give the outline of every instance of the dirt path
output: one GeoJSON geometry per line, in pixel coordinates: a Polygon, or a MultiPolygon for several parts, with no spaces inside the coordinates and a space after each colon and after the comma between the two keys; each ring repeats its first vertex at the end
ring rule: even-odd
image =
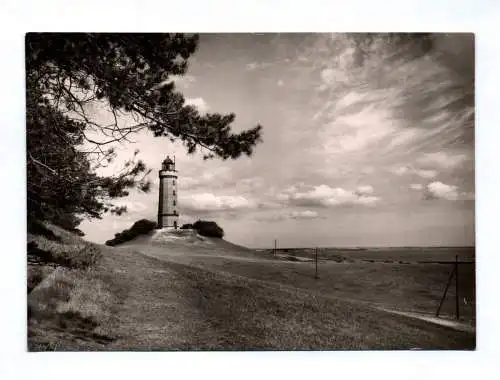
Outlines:
{"type": "Polygon", "coordinates": [[[114,268],[114,273],[110,277],[117,289],[126,289],[115,325],[107,327],[113,332],[117,339],[106,348],[113,350],[130,349],[132,346],[134,350],[181,349],[198,344],[198,337],[211,328],[193,303],[185,303],[185,297],[192,292],[192,285],[187,278],[167,265],[157,260],[139,254],[129,249],[115,249],[111,255],[107,255],[102,264],[106,268],[114,268]]]}

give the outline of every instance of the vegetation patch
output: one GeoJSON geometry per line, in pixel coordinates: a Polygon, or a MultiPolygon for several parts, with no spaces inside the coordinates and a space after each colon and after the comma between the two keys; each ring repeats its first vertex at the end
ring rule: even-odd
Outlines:
{"type": "Polygon", "coordinates": [[[146,219],[141,219],[133,224],[131,228],[116,234],[114,238],[109,240],[105,242],[106,245],[111,246],[115,246],[132,240],[141,235],[146,235],[148,234],[157,227],[157,223],[146,219]]]}
{"type": "Polygon", "coordinates": [[[113,338],[99,330],[100,326],[112,318],[112,306],[117,302],[109,288],[95,273],[61,267],[55,270],[38,285],[30,294],[28,298],[28,345],[30,350],[35,351],[51,349],[55,350],[63,347],[70,348],[69,342],[90,341],[92,345],[101,345],[111,342],[113,338]]]}
{"type": "Polygon", "coordinates": [[[212,221],[197,220],[192,226],[192,228],[196,230],[198,234],[204,236],[208,237],[223,238],[224,234],[224,233],[223,229],[219,226],[218,226],[216,222],[212,221]]]}
{"type": "Polygon", "coordinates": [[[31,351],[68,349],[81,347],[83,341],[87,347],[101,348],[112,340],[109,333],[100,331],[103,324],[113,318],[112,311],[118,300],[113,294],[100,268],[103,257],[101,249],[98,245],[84,241],[78,235],[48,223],[37,223],[37,227],[28,231],[28,269],[27,278],[28,304],[28,346],[31,351]]]}
{"type": "Polygon", "coordinates": [[[40,235],[36,241],[32,241],[28,243],[28,260],[34,262],[38,262],[63,266],[70,268],[81,269],[85,269],[95,265],[99,260],[101,256],[100,249],[94,244],[81,240],[77,243],[71,244],[66,244],[56,241],[50,240],[40,235]]]}

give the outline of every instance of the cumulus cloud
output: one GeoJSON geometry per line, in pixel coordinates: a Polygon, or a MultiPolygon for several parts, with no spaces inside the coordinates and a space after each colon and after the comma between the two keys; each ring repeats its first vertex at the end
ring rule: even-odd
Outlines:
{"type": "Polygon", "coordinates": [[[184,209],[195,211],[211,212],[216,211],[224,211],[246,209],[255,208],[256,206],[255,202],[242,196],[222,195],[218,196],[211,193],[201,193],[197,194],[180,196],[180,203],[184,209]]]}
{"type": "Polygon", "coordinates": [[[200,97],[195,97],[197,98],[187,98],[185,99],[185,103],[186,105],[190,105],[194,107],[202,114],[207,112],[209,108],[208,104],[206,103],[204,99],[200,97]]]}
{"type": "Polygon", "coordinates": [[[448,185],[439,181],[435,181],[427,185],[426,189],[428,198],[435,199],[457,200],[459,198],[458,187],[453,185],[448,185]]]}
{"type": "Polygon", "coordinates": [[[325,184],[314,187],[307,191],[300,191],[295,187],[288,188],[283,192],[277,194],[277,199],[280,201],[299,206],[331,207],[343,205],[372,205],[378,202],[380,198],[375,196],[367,195],[373,193],[373,188],[370,186],[361,186],[361,192],[359,192],[359,188],[353,191],[340,188],[332,188],[325,184]]]}
{"type": "Polygon", "coordinates": [[[410,186],[409,187],[414,190],[421,190],[425,187],[421,184],[410,184],[410,186]]]}

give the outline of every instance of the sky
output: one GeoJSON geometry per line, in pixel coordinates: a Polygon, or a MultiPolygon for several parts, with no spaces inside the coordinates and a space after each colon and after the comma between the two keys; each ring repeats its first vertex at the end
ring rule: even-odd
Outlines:
{"type": "MultiPolygon", "coordinates": [[[[142,218],[157,220],[158,170],[164,157],[175,155],[178,174],[180,224],[198,220],[214,220],[224,229],[227,240],[253,248],[272,247],[276,238],[280,247],[445,246],[475,245],[474,78],[474,36],[470,34],[435,34],[430,50],[423,50],[420,45],[397,45],[385,36],[376,37],[362,48],[355,42],[352,34],[202,34],[197,52],[191,57],[187,75],[174,79],[177,89],[201,112],[236,113],[234,131],[240,131],[261,124],[263,128],[263,142],[256,147],[252,156],[233,160],[203,160],[201,154],[189,155],[180,144],[144,132],[131,137],[133,142],[117,146],[118,156],[115,164],[101,170],[102,175],[112,173],[139,148],[139,158],[152,168],[153,187],[149,194],[134,192],[114,203],[127,206],[128,212],[121,216],[107,215],[101,220],[84,221],[80,227],[88,240],[103,242],[142,218]]],[[[104,108],[94,107],[94,117],[102,121],[109,117],[104,108]]]]}

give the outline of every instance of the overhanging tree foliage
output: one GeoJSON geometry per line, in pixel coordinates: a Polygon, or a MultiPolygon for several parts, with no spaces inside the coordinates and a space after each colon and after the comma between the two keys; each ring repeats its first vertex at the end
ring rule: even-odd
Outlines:
{"type": "Polygon", "coordinates": [[[250,155],[261,137],[261,125],[239,133],[234,133],[230,130],[236,115],[208,114],[202,115],[193,107],[185,104],[184,96],[176,90],[172,77],[186,74],[189,58],[197,48],[198,36],[175,34],[65,34],[43,33],[26,35],[26,77],[28,220],[47,219],[68,228],[75,228],[84,216],[98,218],[106,211],[123,212],[123,208],[113,208],[111,199],[128,195],[128,189],[137,188],[147,192],[150,183],[145,180],[148,170],[135,154],[120,173],[106,177],[96,175],[96,169],[111,162],[116,155],[113,149],[108,149],[113,143],[127,141],[129,135],[146,129],[158,137],[166,137],[173,141],[181,140],[191,154],[201,147],[206,158],[236,159],[243,154],[250,155]],[[109,122],[95,116],[97,106],[106,107],[109,122]]]}

